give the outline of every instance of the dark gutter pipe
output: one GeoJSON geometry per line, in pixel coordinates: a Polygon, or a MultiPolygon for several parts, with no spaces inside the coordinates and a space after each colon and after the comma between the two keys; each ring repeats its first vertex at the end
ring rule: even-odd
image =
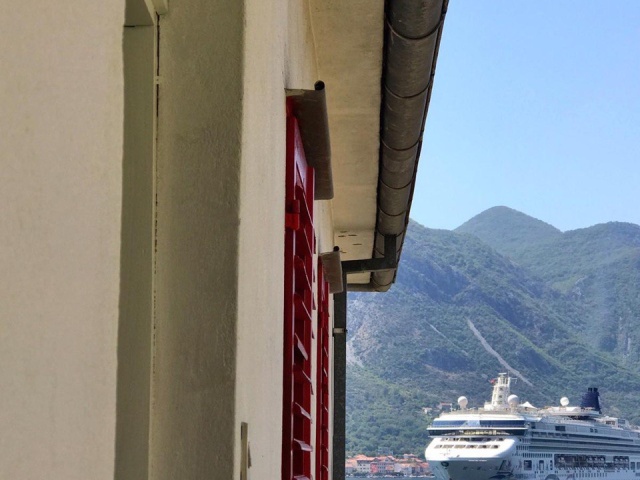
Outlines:
{"type": "MultiPolygon", "coordinates": [[[[405,233],[409,220],[409,213],[412,201],[426,118],[434,80],[438,52],[447,8],[449,0],[393,0],[386,3],[385,40],[382,81],[381,130],[376,234],[372,256],[376,259],[385,257],[386,237],[391,235],[396,237],[396,261],[400,257],[405,233]]],[[[372,271],[370,284],[348,284],[348,290],[371,291],[387,291],[395,280],[397,268],[372,271]]]]}
{"type": "MultiPolygon", "coordinates": [[[[394,235],[387,235],[384,239],[384,245],[385,251],[383,257],[377,258],[358,260],[342,261],[342,269],[346,274],[353,273],[373,272],[390,271],[394,271],[397,267],[397,247],[396,242],[398,238],[394,235]]],[[[352,284],[348,290],[352,290],[358,284],[352,284]]]]}
{"type": "Polygon", "coordinates": [[[345,480],[346,368],[347,304],[347,291],[387,291],[394,281],[408,223],[424,129],[434,79],[437,58],[448,0],[388,0],[386,4],[385,41],[382,81],[381,130],[376,233],[372,259],[342,261],[342,282],[347,288],[334,296],[334,378],[333,480],[345,480]],[[372,272],[370,284],[348,284],[348,273],[372,272]]]}
{"type": "MultiPolygon", "coordinates": [[[[347,326],[347,288],[334,295],[333,362],[333,452],[332,456],[333,480],[343,480],[345,476],[346,445],[345,441],[346,415],[346,362],[347,326]]],[[[342,281],[343,285],[347,285],[347,274],[352,273],[394,271],[397,267],[397,248],[396,243],[397,237],[393,235],[384,236],[385,255],[381,258],[341,261],[341,267],[342,281]]],[[[349,290],[359,291],[360,284],[351,284],[349,290]]]]}
{"type": "MultiPolygon", "coordinates": [[[[345,433],[346,425],[346,364],[347,310],[347,290],[343,288],[343,291],[334,295],[333,342],[333,419],[332,446],[332,480],[345,480],[346,437],[345,433]]],[[[343,283],[346,286],[347,278],[347,273],[342,269],[343,283]]]]}

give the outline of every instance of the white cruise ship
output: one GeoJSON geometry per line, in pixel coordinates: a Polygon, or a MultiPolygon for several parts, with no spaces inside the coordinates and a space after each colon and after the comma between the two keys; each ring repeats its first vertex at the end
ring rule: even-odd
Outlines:
{"type": "Polygon", "coordinates": [[[590,387],[583,398],[580,406],[572,406],[565,396],[557,407],[536,408],[528,403],[520,403],[518,397],[510,392],[512,378],[502,372],[494,382],[491,402],[485,403],[484,408],[475,409],[467,408],[467,398],[458,398],[459,409],[440,415],[428,429],[432,439],[424,454],[437,480],[487,480],[491,479],[566,480],[598,479],[617,480],[640,480],[640,430],[621,419],[601,414],[598,389],[590,387]]]}

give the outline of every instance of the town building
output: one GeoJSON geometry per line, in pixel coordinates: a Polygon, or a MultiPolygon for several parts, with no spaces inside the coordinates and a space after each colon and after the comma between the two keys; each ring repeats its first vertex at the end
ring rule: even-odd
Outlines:
{"type": "Polygon", "coordinates": [[[372,463],[376,461],[376,457],[369,457],[365,455],[359,454],[361,455],[357,455],[351,459],[347,459],[346,461],[352,460],[355,461],[355,467],[353,473],[369,474],[373,473],[372,472],[372,463]]]}
{"type": "Polygon", "coordinates": [[[402,476],[406,477],[417,476],[426,476],[432,474],[427,462],[412,454],[405,454],[401,457],[387,456],[383,456],[369,457],[365,455],[359,454],[345,460],[345,474],[348,476],[402,476]]]}
{"type": "Polygon", "coordinates": [[[0,18],[0,65],[1,251],[0,320],[0,429],[0,478],[37,479],[153,480],[339,478],[344,474],[344,383],[347,291],[385,292],[394,281],[407,225],[447,0],[133,0],[44,2],[24,0],[5,8],[0,18]]]}
{"type": "Polygon", "coordinates": [[[394,473],[395,467],[395,458],[391,456],[383,456],[379,457],[376,457],[374,461],[370,465],[370,470],[371,474],[378,475],[389,475],[394,473]]]}
{"type": "Polygon", "coordinates": [[[345,460],[345,475],[350,476],[354,475],[358,470],[357,467],[358,467],[357,462],[355,459],[350,458],[345,460]]]}

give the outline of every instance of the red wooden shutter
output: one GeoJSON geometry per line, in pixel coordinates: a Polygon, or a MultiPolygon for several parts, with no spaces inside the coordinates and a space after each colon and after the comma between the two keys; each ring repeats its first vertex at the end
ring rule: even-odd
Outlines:
{"type": "Polygon", "coordinates": [[[286,180],[284,300],[284,340],[282,480],[299,480],[311,478],[311,398],[313,394],[311,374],[312,312],[315,307],[313,297],[315,237],[313,223],[314,169],[307,165],[297,122],[288,109],[287,126],[286,180]]]}
{"type": "Polygon", "coordinates": [[[316,430],[316,480],[329,480],[329,373],[330,369],[329,360],[329,284],[325,282],[322,264],[318,259],[318,324],[317,335],[318,339],[317,352],[317,376],[316,417],[317,421],[316,430]]]}

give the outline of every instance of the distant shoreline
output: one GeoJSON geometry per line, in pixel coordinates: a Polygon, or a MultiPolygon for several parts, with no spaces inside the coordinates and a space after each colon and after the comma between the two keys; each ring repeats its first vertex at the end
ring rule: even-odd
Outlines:
{"type": "Polygon", "coordinates": [[[350,475],[346,475],[345,479],[351,479],[355,478],[364,480],[387,479],[409,478],[424,479],[431,479],[435,477],[433,475],[413,476],[387,476],[389,475],[381,476],[368,476],[350,475]]]}
{"type": "Polygon", "coordinates": [[[434,478],[433,475],[419,476],[415,476],[411,475],[407,476],[402,475],[398,476],[381,475],[377,475],[374,477],[368,476],[370,477],[364,477],[353,475],[347,475],[344,480],[352,478],[358,478],[362,480],[374,480],[380,478],[414,478],[419,480],[421,479],[430,478],[434,478]]]}

